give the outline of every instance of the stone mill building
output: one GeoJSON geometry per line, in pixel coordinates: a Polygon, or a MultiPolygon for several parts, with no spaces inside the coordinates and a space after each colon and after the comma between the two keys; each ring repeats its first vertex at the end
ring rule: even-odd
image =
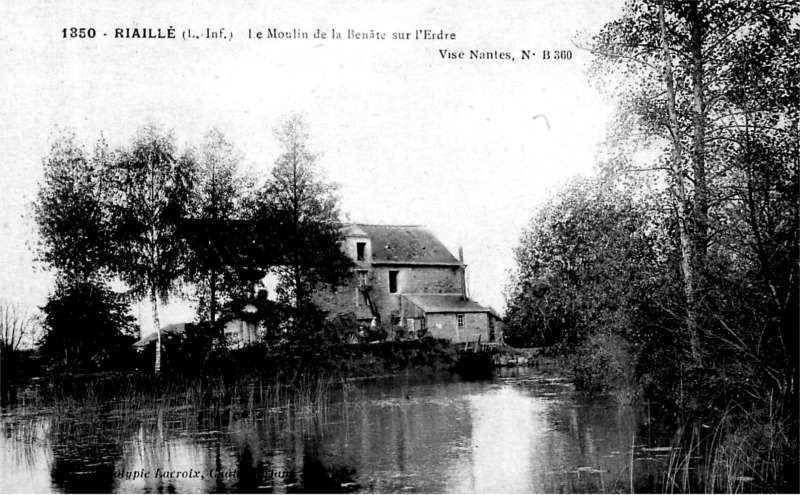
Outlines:
{"type": "Polygon", "coordinates": [[[322,308],[334,314],[352,312],[361,323],[370,324],[377,323],[399,325],[411,332],[428,331],[433,337],[449,339],[453,342],[478,341],[489,342],[494,333],[495,315],[487,308],[467,297],[465,274],[466,266],[460,249],[458,259],[426,228],[417,226],[352,224],[344,227],[342,248],[355,262],[354,274],[348,283],[333,290],[318,294],[317,299],[322,308]]]}

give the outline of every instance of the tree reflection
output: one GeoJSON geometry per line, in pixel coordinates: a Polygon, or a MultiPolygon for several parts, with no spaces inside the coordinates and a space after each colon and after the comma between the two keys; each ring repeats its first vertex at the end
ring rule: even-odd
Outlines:
{"type": "Polygon", "coordinates": [[[116,444],[97,445],[86,442],[74,442],[68,445],[58,445],[52,448],[53,460],[50,472],[53,486],[60,492],[67,493],[114,493],[117,483],[114,474],[116,461],[121,457],[120,450],[116,444]]]}
{"type": "Polygon", "coordinates": [[[320,460],[319,443],[319,437],[313,440],[306,442],[303,449],[302,483],[297,490],[291,490],[290,493],[342,493],[357,485],[355,481],[357,472],[355,468],[343,465],[327,466],[320,460]]]}

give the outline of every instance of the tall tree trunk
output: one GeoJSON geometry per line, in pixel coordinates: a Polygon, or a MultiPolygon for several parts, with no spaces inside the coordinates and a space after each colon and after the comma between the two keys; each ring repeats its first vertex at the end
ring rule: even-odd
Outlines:
{"type": "Polygon", "coordinates": [[[664,6],[664,0],[659,3],[659,16],[661,32],[661,41],[664,60],[664,71],[663,75],[666,88],[667,100],[669,115],[669,124],[672,143],[672,159],[673,163],[671,171],[675,189],[675,194],[678,205],[678,212],[681,252],[681,264],[684,281],[684,293],[686,301],[686,323],[691,355],[695,364],[700,364],[695,269],[694,271],[696,246],[694,245],[692,231],[692,211],[686,194],[685,179],[684,152],[680,137],[680,131],[670,50],[667,39],[664,6]]]}
{"type": "Polygon", "coordinates": [[[702,293],[705,271],[705,260],[708,244],[708,195],[705,164],[705,97],[703,57],[702,49],[703,39],[703,28],[701,16],[698,10],[698,2],[692,2],[689,6],[689,18],[691,34],[692,76],[693,101],[692,105],[693,145],[692,161],[693,165],[694,191],[693,220],[695,250],[693,263],[696,276],[696,292],[702,293]]]}
{"type": "Polygon", "coordinates": [[[161,370],[161,363],[162,341],[161,328],[158,313],[158,300],[155,288],[151,289],[151,300],[154,322],[157,329],[157,340],[155,352],[155,373],[159,374],[161,370]]]}
{"type": "Polygon", "coordinates": [[[305,296],[304,291],[302,285],[302,270],[299,264],[299,260],[294,268],[294,280],[295,288],[296,308],[299,310],[305,310],[305,296]]]}
{"type": "MultiPolygon", "coordinates": [[[[213,332],[215,328],[216,316],[216,277],[217,273],[215,269],[211,268],[210,285],[210,309],[209,307],[210,315],[210,320],[212,332],[213,332]]],[[[224,332],[220,330],[220,337],[224,337],[224,332]]]]}
{"type": "MultiPolygon", "coordinates": [[[[295,148],[293,159],[292,210],[292,228],[293,232],[294,248],[299,250],[300,238],[300,224],[299,174],[298,170],[300,165],[297,151],[295,148]]],[[[295,254],[294,275],[296,307],[300,312],[304,310],[304,302],[305,295],[301,286],[302,282],[301,266],[299,257],[295,254]]]]}

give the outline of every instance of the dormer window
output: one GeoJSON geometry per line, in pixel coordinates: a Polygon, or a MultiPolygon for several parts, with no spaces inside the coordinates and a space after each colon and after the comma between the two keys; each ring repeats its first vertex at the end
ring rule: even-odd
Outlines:
{"type": "Polygon", "coordinates": [[[357,250],[356,257],[357,261],[365,261],[366,259],[365,255],[366,249],[366,243],[364,242],[357,242],[356,245],[356,252],[357,250]]]}

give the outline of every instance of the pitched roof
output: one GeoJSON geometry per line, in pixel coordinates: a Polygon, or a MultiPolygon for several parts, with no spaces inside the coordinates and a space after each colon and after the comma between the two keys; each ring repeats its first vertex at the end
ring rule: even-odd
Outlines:
{"type": "MultiPolygon", "coordinates": [[[[427,228],[420,226],[404,226],[356,224],[351,226],[365,233],[371,241],[372,257],[372,262],[430,264],[445,264],[460,265],[460,263],[440,241],[427,228]]],[[[353,228],[350,232],[356,231],[353,228]]]]}
{"type": "Polygon", "coordinates": [[[405,294],[401,296],[427,313],[485,313],[490,312],[490,310],[469,299],[463,299],[460,294],[405,294]]]}

